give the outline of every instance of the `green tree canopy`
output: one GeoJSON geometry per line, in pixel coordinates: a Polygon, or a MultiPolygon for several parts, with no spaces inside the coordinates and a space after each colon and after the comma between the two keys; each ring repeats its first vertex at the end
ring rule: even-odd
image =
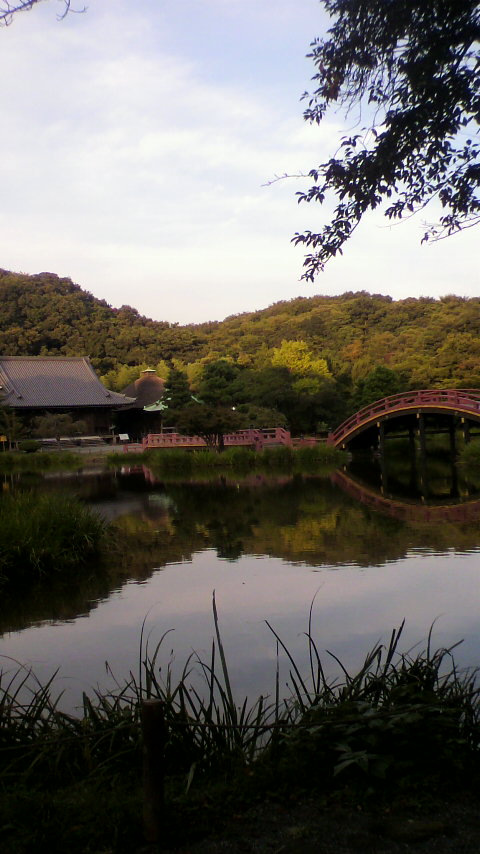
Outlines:
{"type": "Polygon", "coordinates": [[[426,231],[424,239],[441,237],[480,222],[480,145],[478,135],[480,120],[479,48],[480,24],[478,0],[323,0],[323,5],[334,21],[326,40],[315,39],[310,55],[316,67],[314,92],[305,94],[307,105],[304,116],[307,121],[320,124],[330,107],[344,109],[349,128],[358,127],[342,138],[338,153],[308,173],[314,184],[299,196],[299,201],[337,201],[332,221],[318,233],[310,231],[295,235],[294,242],[303,244],[313,251],[306,256],[304,278],[311,281],[329,259],[339,253],[366,211],[386,203],[385,214],[390,219],[399,219],[425,207],[431,200],[439,200],[443,210],[438,222],[426,231]]]}
{"type": "Polygon", "coordinates": [[[176,411],[187,405],[191,400],[191,393],[186,372],[174,367],[171,367],[163,398],[163,402],[167,404],[168,408],[168,412],[167,416],[170,422],[173,417],[174,419],[176,411]]]}
{"type": "Polygon", "coordinates": [[[353,409],[359,409],[385,397],[398,393],[405,388],[405,384],[400,375],[396,372],[382,365],[376,367],[358,384],[353,397],[353,409]]]}
{"type": "Polygon", "coordinates": [[[76,435],[80,435],[86,431],[86,425],[84,421],[76,420],[67,413],[47,413],[44,415],[33,418],[33,428],[32,432],[34,436],[41,438],[60,437],[60,436],[67,437],[76,435]]]}
{"type": "Polygon", "coordinates": [[[236,405],[236,384],[239,374],[239,368],[226,359],[221,359],[206,365],[198,388],[198,394],[202,401],[210,405],[231,406],[236,405]]]}
{"type": "Polygon", "coordinates": [[[179,432],[184,434],[201,436],[209,447],[213,447],[220,451],[224,450],[224,434],[232,432],[243,426],[245,418],[231,408],[219,406],[201,404],[193,401],[177,412],[176,426],[179,432]]]}

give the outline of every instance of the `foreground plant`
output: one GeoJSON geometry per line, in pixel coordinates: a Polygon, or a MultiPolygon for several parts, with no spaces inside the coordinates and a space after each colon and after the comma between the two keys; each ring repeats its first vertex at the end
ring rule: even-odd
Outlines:
{"type": "Polygon", "coordinates": [[[30,824],[28,809],[18,819],[18,804],[24,804],[27,796],[47,807],[40,818],[34,808],[32,814],[40,823],[44,835],[73,851],[133,851],[141,833],[141,703],[148,698],[161,701],[166,732],[164,759],[167,806],[165,833],[183,833],[181,816],[197,809],[204,815],[206,800],[258,797],[267,790],[294,792],[307,789],[326,792],[349,787],[360,798],[372,793],[383,799],[394,791],[436,791],[468,788],[478,779],[480,736],[479,689],[475,671],[458,672],[451,648],[432,651],[430,635],[425,650],[414,655],[397,651],[403,627],[393,631],[388,645],[376,644],[357,673],[351,675],[332,653],[342,675],[336,680],[328,680],[311,631],[312,610],[306,635],[310,664],[309,672],[304,674],[272,626],[277,649],[274,696],[236,701],[213,598],[214,636],[207,662],[193,652],[176,681],[169,662],[164,669],[158,665],[168,631],[152,651],[142,629],[138,676],[132,675],[112,693],[84,695],[80,717],[67,714],[60,709],[61,696],[53,696],[53,679],[43,687],[30,671],[7,660],[0,678],[0,790],[0,830],[13,826],[13,817],[24,830],[25,841],[7,849],[19,854],[29,851],[40,830],[30,824]],[[291,694],[282,700],[280,686],[283,658],[287,661],[291,694]]]}
{"type": "MultiPolygon", "coordinates": [[[[88,745],[88,773],[94,768],[96,756],[101,764],[116,762],[123,753],[128,764],[140,741],[138,708],[143,699],[162,700],[168,736],[166,747],[167,768],[171,773],[190,772],[193,764],[201,773],[233,763],[250,765],[260,759],[270,761],[272,745],[276,760],[282,754],[292,766],[311,762],[316,774],[330,781],[353,765],[375,777],[384,777],[388,769],[380,754],[388,755],[388,761],[398,769],[427,758],[429,770],[448,760],[465,768],[465,762],[477,762],[480,743],[479,690],[476,671],[459,672],[453,659],[453,648],[432,651],[430,635],[426,649],[415,656],[397,651],[404,624],[392,632],[389,645],[377,644],[367,655],[361,669],[351,676],[332,652],[342,675],[336,680],[327,680],[320,655],[310,630],[306,633],[311,671],[304,675],[273,627],[269,626],[277,644],[277,662],[274,697],[261,696],[256,700],[236,701],[220,631],[215,596],[213,600],[214,637],[208,662],[193,652],[175,682],[170,661],[164,669],[158,665],[168,631],[152,651],[142,629],[138,676],[132,675],[112,693],[84,695],[81,718],[59,711],[60,696],[52,700],[53,678],[43,687],[28,669],[9,666],[0,677],[0,711],[2,747],[11,739],[30,748],[47,733],[55,740],[75,736],[87,741],[101,736],[96,746],[88,745]],[[286,699],[280,697],[281,653],[288,662],[290,693],[286,699]],[[119,755],[112,747],[120,737],[121,747],[119,755]]],[[[48,761],[59,762],[49,754],[48,761]]]]}

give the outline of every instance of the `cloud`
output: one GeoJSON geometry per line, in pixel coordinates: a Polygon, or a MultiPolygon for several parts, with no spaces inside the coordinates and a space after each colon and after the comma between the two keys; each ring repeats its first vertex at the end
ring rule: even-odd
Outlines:
{"type": "MultiPolygon", "coordinates": [[[[304,173],[336,151],[341,117],[318,128],[303,123],[298,97],[313,70],[302,57],[321,20],[316,0],[279,0],[274,7],[247,0],[185,0],[181,2],[144,0],[132,12],[125,0],[99,0],[85,13],[56,23],[55,4],[45,2],[1,34],[0,72],[5,83],[0,93],[3,134],[0,143],[2,266],[30,272],[47,269],[69,275],[88,290],[114,304],[133,303],[145,314],[182,322],[212,318],[264,306],[303,293],[364,288],[404,295],[443,286],[455,291],[456,268],[447,251],[418,253],[417,225],[386,231],[384,219],[367,218],[342,257],[334,261],[314,288],[298,283],[304,251],[289,244],[294,231],[319,230],[329,211],[314,205],[297,205],[295,193],[309,185],[309,179],[286,179],[263,186],[277,175],[304,173]]],[[[464,240],[465,289],[475,277],[469,239],[464,240]]]]}

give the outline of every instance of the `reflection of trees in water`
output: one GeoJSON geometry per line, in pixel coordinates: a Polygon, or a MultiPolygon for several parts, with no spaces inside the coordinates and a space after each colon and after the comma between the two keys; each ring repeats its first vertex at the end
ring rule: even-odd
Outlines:
{"type": "Polygon", "coordinates": [[[430,525],[424,518],[403,520],[381,515],[343,492],[327,479],[296,476],[279,483],[266,483],[260,488],[221,480],[214,483],[189,483],[188,488],[175,484],[167,487],[177,509],[172,519],[174,540],[189,542],[194,550],[200,536],[203,548],[216,548],[220,556],[234,558],[240,553],[272,555],[293,562],[302,562],[316,566],[352,563],[366,566],[402,558],[412,546],[438,551],[454,548],[460,550],[477,548],[480,538],[476,526],[462,520],[430,525]]]}
{"type": "MultiPolygon", "coordinates": [[[[209,481],[138,483],[138,490],[127,480],[122,481],[122,489],[112,478],[109,486],[102,480],[100,487],[101,502],[116,502],[120,510],[124,498],[131,510],[117,515],[112,524],[111,544],[103,567],[91,567],[86,574],[51,585],[21,592],[21,596],[3,596],[0,631],[14,630],[40,620],[66,620],[88,612],[101,599],[130,579],[146,580],[155,569],[189,560],[197,552],[214,548],[220,558],[234,561],[243,554],[265,555],[312,567],[373,566],[401,559],[413,548],[441,552],[453,549],[466,552],[480,546],[480,531],[476,522],[445,520],[437,523],[421,518],[398,519],[380,513],[339,489],[329,478],[296,476],[271,479],[248,476],[243,481],[221,476],[209,481]],[[132,510],[132,495],[137,502],[132,510]]],[[[88,490],[88,500],[94,502],[91,484],[88,490]]]]}

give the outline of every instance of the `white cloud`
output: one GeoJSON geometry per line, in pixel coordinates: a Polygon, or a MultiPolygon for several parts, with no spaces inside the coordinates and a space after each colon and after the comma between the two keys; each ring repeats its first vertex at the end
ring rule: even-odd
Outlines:
{"type": "Polygon", "coordinates": [[[340,126],[327,122],[319,128],[303,124],[298,96],[312,71],[302,60],[319,18],[316,1],[262,3],[228,0],[141,1],[133,15],[125,0],[98,0],[87,13],[56,23],[54,4],[45,3],[1,33],[0,71],[6,84],[0,92],[3,132],[0,144],[2,266],[34,273],[45,268],[71,277],[87,289],[116,305],[126,302],[155,317],[188,322],[257,308],[298,294],[361,288],[401,295],[464,290],[477,278],[472,238],[461,236],[465,277],[459,288],[453,254],[443,248],[419,252],[415,224],[388,232],[374,215],[360,228],[343,258],[335,261],[314,287],[299,283],[304,252],[289,243],[295,231],[318,228],[328,212],[314,206],[296,205],[295,193],[309,184],[304,180],[281,180],[268,187],[262,186],[276,175],[304,173],[334,151],[340,126]]]}

